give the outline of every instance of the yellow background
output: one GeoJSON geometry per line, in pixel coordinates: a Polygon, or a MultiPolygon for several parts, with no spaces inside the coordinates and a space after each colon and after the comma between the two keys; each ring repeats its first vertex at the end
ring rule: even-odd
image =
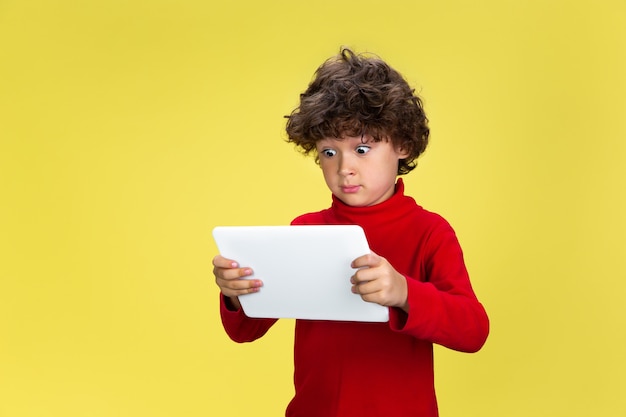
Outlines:
{"type": "Polygon", "coordinates": [[[417,170],[406,177],[407,191],[426,207],[444,215],[458,231],[476,292],[487,308],[493,325],[485,349],[474,356],[436,349],[436,380],[442,416],[626,416],[626,3],[622,1],[367,1],[241,1],[1,0],[0,17],[0,417],[281,415],[292,394],[292,321],[282,321],[262,340],[242,346],[228,340],[221,327],[210,262],[216,250],[209,231],[223,224],[285,224],[298,214],[327,207],[330,198],[318,168],[285,143],[283,115],[290,113],[318,65],[343,45],[376,53],[402,72],[423,97],[432,128],[432,142],[417,170]]]}

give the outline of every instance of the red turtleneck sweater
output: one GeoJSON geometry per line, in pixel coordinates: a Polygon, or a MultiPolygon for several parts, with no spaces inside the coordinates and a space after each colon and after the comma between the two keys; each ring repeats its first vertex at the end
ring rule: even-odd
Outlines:
{"type": "MultiPolygon", "coordinates": [[[[488,318],[472,289],[460,246],[453,230],[443,218],[420,207],[411,197],[405,196],[403,182],[399,178],[394,196],[380,204],[368,207],[353,207],[346,205],[334,196],[332,206],[326,210],[297,217],[291,224],[356,224],[363,227],[372,251],[384,257],[407,279],[409,313],[390,307],[390,321],[386,323],[366,323],[296,320],[294,356],[295,372],[294,376],[295,394],[286,411],[287,417],[328,417],[409,416],[432,417],[438,415],[434,386],[432,344],[436,343],[458,351],[475,352],[485,343],[489,329],[488,318]]],[[[225,330],[232,339],[238,342],[252,341],[264,335],[276,320],[247,318],[242,310],[230,311],[221,299],[221,316],[225,330]]]]}

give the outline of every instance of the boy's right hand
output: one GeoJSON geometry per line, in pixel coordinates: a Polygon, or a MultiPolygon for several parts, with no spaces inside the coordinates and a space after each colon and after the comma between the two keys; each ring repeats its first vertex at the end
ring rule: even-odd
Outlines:
{"type": "Polygon", "coordinates": [[[213,257],[213,273],[215,277],[216,283],[224,296],[229,297],[233,303],[235,307],[239,308],[238,296],[256,292],[258,292],[262,285],[262,281],[255,279],[244,279],[253,273],[252,269],[247,267],[241,268],[237,262],[226,258],[220,255],[213,257]]]}

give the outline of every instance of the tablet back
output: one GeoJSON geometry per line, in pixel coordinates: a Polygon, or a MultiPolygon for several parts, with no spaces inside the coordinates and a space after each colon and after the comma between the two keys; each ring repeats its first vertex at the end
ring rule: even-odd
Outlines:
{"type": "Polygon", "coordinates": [[[388,321],[388,308],[363,301],[360,296],[352,293],[350,279],[355,270],[349,266],[353,259],[370,252],[365,235],[361,227],[354,225],[325,225],[319,226],[308,225],[304,226],[228,226],[216,227],[212,232],[220,254],[224,257],[235,260],[243,267],[252,267],[254,274],[251,278],[261,279],[264,283],[259,292],[240,296],[239,300],[246,315],[250,317],[379,322],[388,321]]]}

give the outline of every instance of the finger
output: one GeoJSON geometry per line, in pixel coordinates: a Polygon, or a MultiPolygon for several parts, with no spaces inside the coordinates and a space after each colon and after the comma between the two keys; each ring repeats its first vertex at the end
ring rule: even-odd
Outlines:
{"type": "Polygon", "coordinates": [[[352,268],[356,268],[371,267],[376,266],[381,263],[382,258],[372,251],[371,253],[361,256],[352,261],[351,266],[352,268]]]}
{"type": "Polygon", "coordinates": [[[253,270],[248,267],[240,268],[238,262],[220,255],[214,257],[212,262],[214,266],[213,273],[217,284],[224,295],[230,297],[234,297],[259,291],[263,284],[261,280],[255,279],[245,279],[253,275],[253,270]]]}
{"type": "Polygon", "coordinates": [[[379,285],[373,280],[369,280],[366,281],[353,282],[352,289],[353,293],[362,295],[380,291],[379,285]]]}
{"type": "Polygon", "coordinates": [[[249,287],[251,288],[247,288],[235,290],[226,288],[221,288],[221,291],[224,296],[233,298],[236,297],[242,296],[260,291],[260,288],[256,287],[249,287]]]}
{"type": "Polygon", "coordinates": [[[230,296],[234,296],[239,295],[246,294],[259,291],[263,284],[261,280],[247,280],[243,279],[239,280],[227,280],[217,279],[217,283],[220,288],[225,295],[230,296]]]}
{"type": "Polygon", "coordinates": [[[218,254],[213,259],[212,263],[214,267],[223,268],[238,268],[239,266],[238,262],[234,260],[226,258],[218,254]]]}
{"type": "Polygon", "coordinates": [[[353,293],[359,295],[362,300],[367,302],[376,303],[382,305],[388,305],[384,301],[383,292],[378,290],[373,290],[366,286],[360,285],[353,287],[353,293]]]}
{"type": "Polygon", "coordinates": [[[239,268],[239,263],[236,261],[222,256],[218,254],[214,257],[212,262],[214,266],[213,272],[216,278],[231,279],[236,279],[252,275],[253,273],[252,269],[247,267],[243,268],[239,268]]]}
{"type": "Polygon", "coordinates": [[[214,267],[213,273],[217,279],[218,278],[229,280],[234,280],[252,276],[253,274],[253,270],[247,267],[243,268],[224,268],[214,267]]]}
{"type": "Polygon", "coordinates": [[[351,284],[360,284],[371,281],[376,279],[380,272],[378,268],[368,267],[362,267],[353,274],[351,278],[351,284]]]}
{"type": "Polygon", "coordinates": [[[361,294],[361,299],[364,301],[381,305],[385,306],[389,305],[384,301],[384,299],[382,296],[382,292],[378,291],[374,292],[373,292],[365,294],[361,294]]]}

